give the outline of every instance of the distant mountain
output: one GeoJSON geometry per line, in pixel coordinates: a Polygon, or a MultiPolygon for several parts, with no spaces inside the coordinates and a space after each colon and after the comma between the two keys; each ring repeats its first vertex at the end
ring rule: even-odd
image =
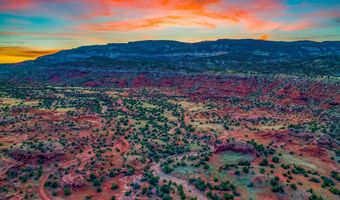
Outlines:
{"type": "Polygon", "coordinates": [[[208,41],[193,43],[188,43],[173,41],[143,41],[124,43],[114,43],[105,45],[85,46],[74,49],[61,51],[57,53],[39,58],[35,61],[42,61],[48,63],[63,63],[83,61],[88,58],[95,57],[101,57],[110,58],[116,60],[144,60],[142,59],[157,61],[170,61],[174,62],[192,60],[211,57],[212,58],[224,56],[226,60],[237,60],[247,58],[247,60],[256,59],[280,60],[295,59],[305,59],[324,56],[335,56],[340,55],[340,42],[315,42],[309,41],[287,42],[280,42],[244,39],[242,40],[232,40],[223,39],[215,41],[208,41]]]}
{"type": "Polygon", "coordinates": [[[38,58],[36,60],[10,65],[2,65],[0,68],[0,80],[15,79],[19,81],[23,79],[31,79],[46,80],[55,75],[60,76],[64,73],[70,73],[76,71],[97,74],[113,72],[182,72],[186,73],[191,72],[218,72],[222,73],[235,72],[250,73],[273,74],[288,74],[314,76],[340,76],[340,41],[329,42],[298,41],[294,42],[270,41],[243,39],[239,40],[221,39],[214,41],[205,41],[194,43],[187,43],[175,41],[160,40],[150,41],[142,41],[123,43],[114,43],[103,45],[85,46],[69,50],[65,50],[49,55],[38,58]]]}

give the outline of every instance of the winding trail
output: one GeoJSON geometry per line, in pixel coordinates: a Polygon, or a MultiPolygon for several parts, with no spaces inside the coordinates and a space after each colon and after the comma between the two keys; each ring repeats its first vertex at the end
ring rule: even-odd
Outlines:
{"type": "Polygon", "coordinates": [[[182,184],[183,186],[184,191],[191,196],[196,197],[197,197],[198,200],[208,200],[208,199],[204,194],[203,192],[202,192],[185,180],[174,177],[164,173],[161,169],[160,164],[161,163],[157,163],[153,165],[152,164],[151,168],[155,173],[159,175],[160,179],[161,179],[174,182],[178,185],[182,184]]]}
{"type": "Polygon", "coordinates": [[[44,189],[44,186],[46,182],[47,181],[49,176],[54,173],[57,169],[55,168],[53,168],[47,171],[50,171],[46,173],[42,178],[39,185],[39,194],[41,199],[44,200],[52,200],[47,194],[44,189]]]}
{"type": "MultiPolygon", "coordinates": [[[[58,168],[54,167],[47,169],[47,172],[42,178],[40,182],[38,190],[40,198],[43,200],[52,200],[45,191],[44,186],[50,175],[57,171],[58,168]]],[[[78,162],[77,159],[73,159],[60,164],[60,167],[65,168],[66,168],[77,163],[78,162]]]]}
{"type": "MultiPolygon", "coordinates": [[[[194,197],[197,197],[198,200],[208,200],[208,199],[205,195],[205,193],[199,190],[193,185],[191,184],[187,181],[186,180],[175,177],[168,174],[165,174],[162,170],[160,166],[164,159],[163,159],[158,162],[159,163],[155,163],[149,168],[152,170],[157,174],[159,175],[160,179],[161,179],[174,182],[178,185],[182,185],[184,190],[186,193],[187,194],[194,197]]],[[[192,152],[190,153],[186,153],[188,154],[169,156],[173,158],[181,159],[185,156],[197,155],[197,153],[196,152],[192,152]]],[[[177,127],[172,128],[169,132],[170,133],[176,132],[174,131],[181,126],[180,125],[178,122],[177,127]]],[[[213,148],[214,147],[209,146],[212,150],[213,148]]]]}
{"type": "Polygon", "coordinates": [[[130,144],[129,143],[124,137],[125,136],[121,136],[120,138],[122,143],[122,147],[120,148],[120,152],[123,153],[127,152],[130,148],[130,144]]]}

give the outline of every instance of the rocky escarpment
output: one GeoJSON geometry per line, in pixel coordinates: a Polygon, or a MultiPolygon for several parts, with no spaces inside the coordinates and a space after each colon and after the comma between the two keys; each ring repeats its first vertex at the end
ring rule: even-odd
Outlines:
{"type": "Polygon", "coordinates": [[[230,142],[221,144],[216,146],[214,150],[214,152],[231,151],[243,153],[255,153],[256,150],[254,146],[243,141],[232,141],[230,142]]]}

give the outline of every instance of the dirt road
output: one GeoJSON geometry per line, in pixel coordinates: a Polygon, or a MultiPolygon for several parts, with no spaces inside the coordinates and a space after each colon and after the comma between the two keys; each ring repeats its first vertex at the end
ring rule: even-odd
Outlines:
{"type": "MultiPolygon", "coordinates": [[[[39,190],[39,195],[42,200],[51,200],[53,199],[49,197],[45,191],[44,186],[50,175],[57,171],[57,168],[55,167],[53,167],[49,169],[48,168],[47,173],[44,174],[40,182],[38,192],[39,190]]],[[[77,164],[78,160],[76,159],[72,160],[70,160],[60,164],[59,166],[63,168],[66,168],[72,165],[73,165],[77,164]]]]}
{"type": "MultiPolygon", "coordinates": [[[[178,185],[182,184],[183,186],[183,188],[186,193],[187,194],[194,197],[197,197],[198,200],[208,200],[208,199],[202,191],[198,190],[195,186],[191,185],[188,181],[166,174],[161,170],[160,163],[163,161],[159,161],[159,162],[152,165],[151,168],[155,173],[155,174],[159,176],[160,178],[161,179],[174,182],[178,185]]],[[[184,156],[196,155],[198,153],[188,153],[184,155],[181,155],[172,156],[173,158],[182,159],[183,157],[184,156]]],[[[176,132],[174,131],[181,126],[178,124],[177,127],[172,128],[169,132],[170,133],[176,132]]],[[[212,149],[213,149],[213,147],[209,147],[212,149]]]]}
{"type": "Polygon", "coordinates": [[[153,165],[152,164],[151,168],[155,173],[155,174],[159,176],[160,178],[161,179],[174,182],[178,185],[182,184],[183,186],[183,188],[186,193],[187,194],[194,197],[197,197],[198,200],[208,200],[208,199],[204,194],[204,193],[199,190],[185,180],[174,177],[170,175],[166,174],[161,170],[160,163],[158,163],[153,165]]]}
{"type": "Polygon", "coordinates": [[[44,189],[44,186],[46,182],[47,181],[49,176],[54,173],[57,169],[53,168],[49,170],[48,171],[42,178],[39,185],[39,194],[41,199],[44,200],[52,200],[46,193],[44,189]]]}

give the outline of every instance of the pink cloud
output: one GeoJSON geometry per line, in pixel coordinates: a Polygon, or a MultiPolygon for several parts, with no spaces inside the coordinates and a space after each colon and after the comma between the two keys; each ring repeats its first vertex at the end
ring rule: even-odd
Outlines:
{"type": "Polygon", "coordinates": [[[0,4],[0,11],[12,11],[23,10],[35,7],[36,5],[37,7],[37,1],[31,0],[2,0],[0,4]]]}
{"type": "Polygon", "coordinates": [[[293,16],[286,12],[288,8],[283,1],[277,0],[170,0],[52,0],[48,1],[42,0],[3,0],[0,5],[0,11],[15,11],[29,9],[44,10],[41,12],[46,15],[53,13],[53,15],[59,17],[75,22],[76,26],[69,29],[77,33],[77,31],[110,32],[123,32],[141,30],[147,30],[160,29],[170,27],[196,27],[213,29],[217,27],[222,28],[239,27],[250,33],[261,33],[261,34],[275,30],[286,31],[294,31],[313,28],[320,26],[315,18],[339,18],[339,12],[332,12],[320,11],[315,13],[299,15],[299,20],[288,22],[281,17],[293,16]],[[55,7],[50,5],[57,5],[55,10],[47,10],[42,9],[48,4],[50,9],[55,7]],[[63,8],[63,4],[67,5],[65,8],[71,8],[68,13],[66,9],[61,12],[59,9],[63,8]]]}

